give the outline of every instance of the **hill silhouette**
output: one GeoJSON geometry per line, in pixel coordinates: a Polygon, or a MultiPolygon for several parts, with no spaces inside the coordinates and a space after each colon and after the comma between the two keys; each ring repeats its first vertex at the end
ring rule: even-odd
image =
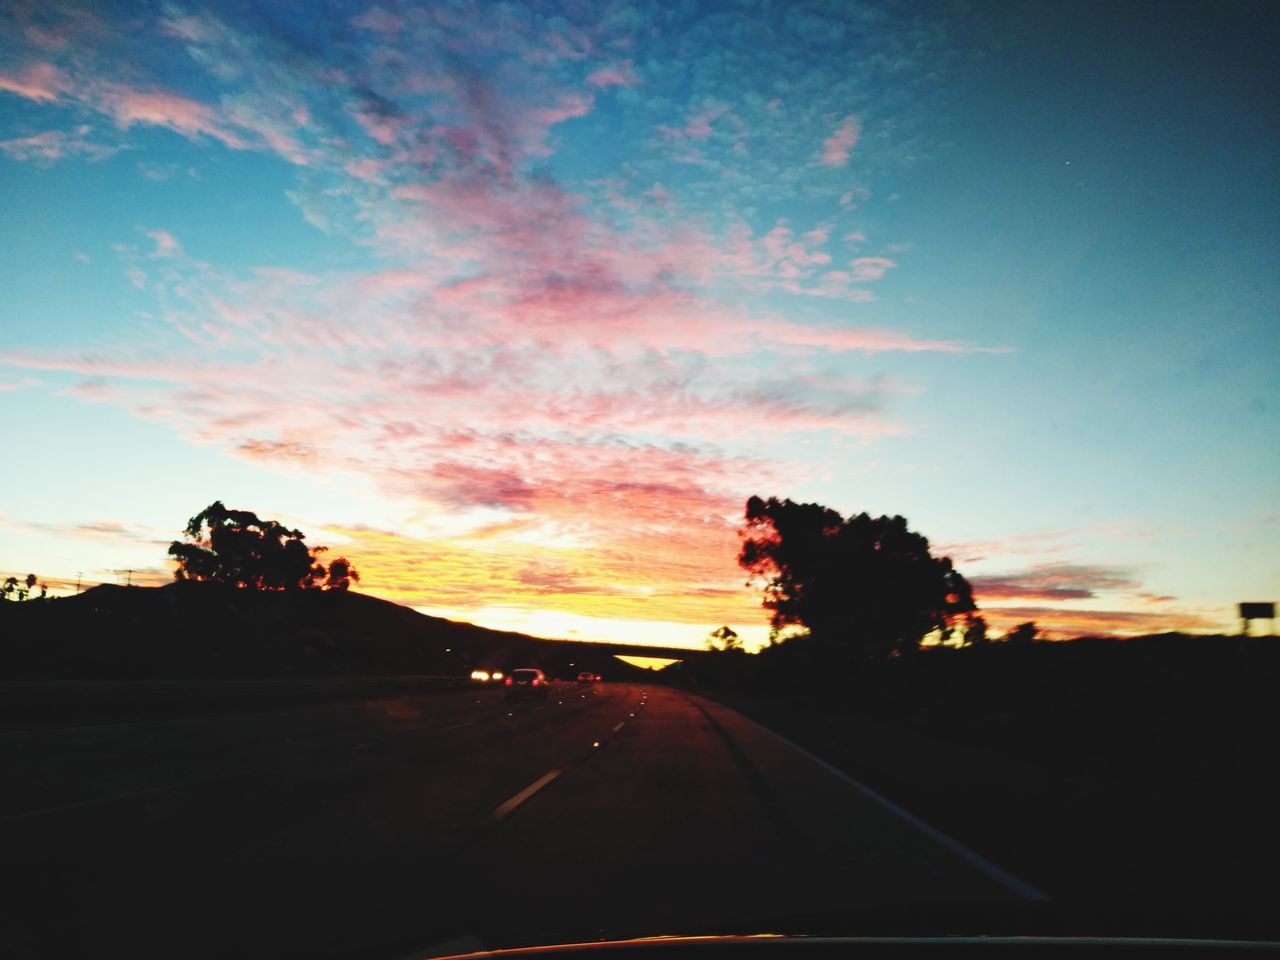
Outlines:
{"type": "Polygon", "coordinates": [[[559,676],[586,670],[618,676],[634,670],[613,657],[617,652],[654,656],[700,656],[700,652],[581,641],[548,640],[429,616],[391,602],[349,591],[258,591],[207,583],[179,582],[160,587],[96,586],[78,595],[41,602],[0,604],[0,680],[106,679],[119,680],[413,676],[466,677],[473,668],[490,670],[535,665],[559,676]]]}

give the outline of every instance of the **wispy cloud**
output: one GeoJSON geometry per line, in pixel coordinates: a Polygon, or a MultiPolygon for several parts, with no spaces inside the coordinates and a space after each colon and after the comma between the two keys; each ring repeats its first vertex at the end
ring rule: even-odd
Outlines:
{"type": "Polygon", "coordinates": [[[1100,592],[1132,591],[1141,585],[1131,571],[1077,563],[1045,563],[1014,573],[970,578],[975,594],[980,601],[1016,599],[1065,600],[1092,599],[1100,592]]]}
{"type": "Polygon", "coordinates": [[[65,73],[50,63],[44,62],[36,62],[18,71],[0,73],[0,90],[12,94],[37,102],[55,102],[71,88],[71,81],[65,73]]]}
{"type": "Polygon", "coordinates": [[[600,66],[586,75],[586,83],[590,86],[603,89],[614,86],[622,86],[627,87],[636,85],[638,81],[630,60],[624,60],[615,66],[600,66]]]}
{"type": "Polygon", "coordinates": [[[181,246],[177,239],[169,232],[161,229],[144,231],[147,237],[153,241],[154,247],[150,254],[151,258],[162,259],[171,257],[181,250],[181,246]]]}
{"type": "Polygon", "coordinates": [[[51,163],[67,158],[75,157],[93,161],[103,160],[121,151],[122,147],[103,143],[90,139],[90,126],[81,125],[69,131],[51,130],[29,136],[0,141],[0,151],[11,159],[22,161],[34,161],[38,163],[51,163]]]}
{"type": "Polygon", "coordinates": [[[862,129],[856,117],[848,115],[837,128],[823,143],[819,162],[825,166],[842,167],[848,162],[850,153],[858,141],[862,129]]]}
{"type": "Polygon", "coordinates": [[[217,110],[192,99],[163,90],[137,90],[121,84],[105,83],[94,88],[89,92],[94,105],[113,118],[123,130],[137,124],[166,127],[192,140],[200,135],[207,136],[233,149],[246,149],[247,142],[219,117],[217,110]]]}

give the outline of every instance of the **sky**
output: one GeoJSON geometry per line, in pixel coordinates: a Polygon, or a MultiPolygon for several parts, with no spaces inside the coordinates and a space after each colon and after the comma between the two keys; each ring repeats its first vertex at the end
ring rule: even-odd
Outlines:
{"type": "Polygon", "coordinates": [[[166,545],[212,500],[286,521],[357,565],[364,591],[451,618],[547,636],[695,646],[722,623],[759,645],[768,617],[735,562],[745,499],[753,494],[820,502],[843,513],[902,514],[965,574],[996,631],[1030,619],[1054,635],[1236,630],[1235,603],[1280,596],[1280,74],[1275,4],[1011,3],[78,3],[0,1],[0,410],[7,438],[0,480],[0,572],[35,572],[61,593],[91,582],[166,583],[166,545]]]}

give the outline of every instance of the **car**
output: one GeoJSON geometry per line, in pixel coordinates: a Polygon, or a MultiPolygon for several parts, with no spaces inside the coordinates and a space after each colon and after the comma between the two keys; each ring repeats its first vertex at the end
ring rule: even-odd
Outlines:
{"type": "Polygon", "coordinates": [[[589,685],[599,678],[592,673],[584,671],[579,673],[577,677],[577,681],[579,685],[589,685]]]}
{"type": "Polygon", "coordinates": [[[509,672],[505,681],[507,701],[525,697],[532,698],[544,698],[548,695],[550,682],[542,670],[535,668],[518,668],[509,672]]]}

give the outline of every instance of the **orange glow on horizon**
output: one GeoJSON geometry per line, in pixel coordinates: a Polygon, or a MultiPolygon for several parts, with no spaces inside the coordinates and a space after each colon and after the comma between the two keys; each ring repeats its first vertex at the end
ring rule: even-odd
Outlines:
{"type": "MultiPolygon", "coordinates": [[[[767,643],[768,619],[758,591],[744,587],[735,559],[739,541],[734,523],[724,516],[696,525],[676,523],[679,508],[657,507],[659,524],[643,524],[637,506],[619,513],[606,528],[594,528],[595,543],[576,533],[563,503],[548,516],[502,518],[470,529],[459,523],[443,535],[432,538],[360,527],[326,527],[322,537],[353,562],[361,574],[359,590],[437,616],[554,639],[591,640],[702,649],[709,630],[726,623],[742,636],[747,650],[757,650],[767,643]]],[[[1130,636],[1170,631],[1217,632],[1220,624],[1201,612],[1180,610],[1097,610],[1047,604],[1040,606],[985,606],[980,609],[995,637],[1024,622],[1034,620],[1042,635],[1057,639],[1088,635],[1130,636]]]]}
{"type": "Polygon", "coordinates": [[[647,539],[635,531],[607,543],[553,547],[522,539],[520,523],[432,540],[380,530],[330,527],[325,532],[344,541],[332,548],[349,558],[361,574],[359,590],[436,615],[546,636],[699,647],[707,632],[722,624],[759,624],[761,632],[768,630],[758,595],[742,586],[736,566],[736,532],[727,525],[683,533],[655,534],[647,539]],[[584,635],[594,620],[613,635],[584,635]]]}

